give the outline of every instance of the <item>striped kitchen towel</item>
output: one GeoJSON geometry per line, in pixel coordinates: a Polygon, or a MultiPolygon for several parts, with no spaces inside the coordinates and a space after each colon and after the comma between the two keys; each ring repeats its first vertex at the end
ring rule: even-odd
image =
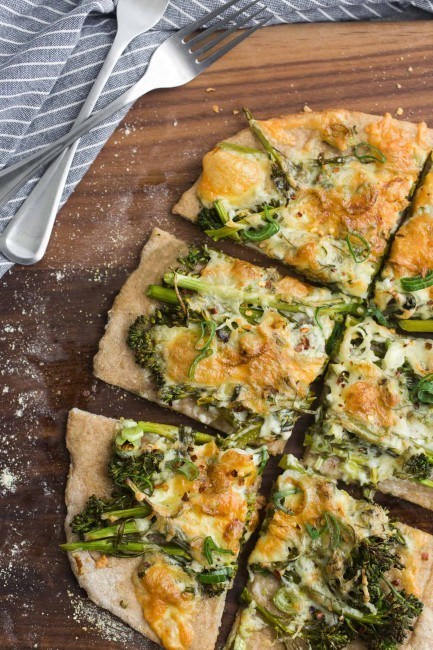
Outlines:
{"type": "MultiPolygon", "coordinates": [[[[0,0],[0,167],[9,165],[66,133],[71,127],[96,77],[113,40],[116,29],[115,8],[116,0],[0,0]]],[[[433,13],[433,0],[415,0],[400,2],[388,2],[381,0],[269,0],[265,3],[271,15],[270,23],[330,21],[426,17],[425,11],[433,13]]],[[[174,31],[221,4],[226,0],[172,0],[164,17],[153,30],[136,39],[122,56],[98,102],[96,109],[102,108],[118,96],[141,76],[154,49],[174,31]]],[[[63,204],[82,177],[118,123],[126,113],[126,108],[82,138],[71,168],[62,198],[63,204]]],[[[35,175],[0,212],[0,231],[14,214],[40,177],[35,175]]],[[[13,265],[0,255],[0,277],[13,265]]]]}

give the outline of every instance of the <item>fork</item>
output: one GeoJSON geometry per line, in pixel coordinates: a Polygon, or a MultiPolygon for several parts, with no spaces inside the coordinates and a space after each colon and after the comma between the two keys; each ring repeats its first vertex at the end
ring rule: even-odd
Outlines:
{"type": "MultiPolygon", "coordinates": [[[[76,141],[54,161],[44,173],[28,197],[24,201],[5,229],[1,238],[1,250],[8,259],[23,264],[32,264],[38,262],[45,253],[56,217],[67,177],[80,140],[76,141]]],[[[117,30],[113,43],[94,83],[75,121],[76,125],[90,116],[102,91],[122,53],[133,39],[151,29],[165,13],[169,0],[137,0],[119,0],[116,10],[117,30]]]]}
{"type": "MultiPolygon", "coordinates": [[[[253,12],[248,11],[259,4],[259,0],[252,0],[247,5],[226,14],[227,10],[240,1],[230,0],[221,6],[180,30],[163,42],[155,51],[143,76],[133,86],[104,108],[72,127],[70,132],[27,158],[0,171],[0,208],[4,206],[17,190],[21,186],[42,166],[50,162],[75,141],[118,111],[130,105],[143,95],[155,89],[176,87],[188,83],[216,61],[270,20],[270,14],[259,20],[252,27],[243,30],[231,39],[227,40],[234,32],[245,25],[248,21],[256,19],[266,10],[266,6],[261,6],[253,12]],[[197,34],[194,33],[215,18],[220,18],[215,23],[197,34]]],[[[8,257],[8,248],[4,245],[7,226],[0,236],[0,249],[8,257]]]]}

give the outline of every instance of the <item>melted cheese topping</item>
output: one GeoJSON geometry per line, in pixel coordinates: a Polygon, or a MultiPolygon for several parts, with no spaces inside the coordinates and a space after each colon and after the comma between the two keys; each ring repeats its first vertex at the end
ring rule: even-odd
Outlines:
{"type": "MultiPolygon", "coordinates": [[[[257,603],[269,609],[273,613],[280,616],[277,602],[274,598],[281,587],[285,610],[290,614],[283,621],[289,628],[288,637],[299,633],[318,611],[328,625],[338,624],[339,608],[359,616],[359,610],[353,608],[353,592],[360,586],[365,586],[363,607],[370,602],[367,576],[360,570],[353,578],[350,571],[352,551],[369,538],[385,539],[395,534],[386,512],[379,506],[356,500],[327,479],[305,469],[292,457],[288,457],[288,464],[293,467],[278,478],[277,489],[280,495],[288,491],[284,504],[289,512],[284,512],[276,507],[270,507],[260,538],[249,559],[250,579],[248,589],[254,599],[246,612],[246,619],[240,618],[239,638],[246,643],[239,648],[245,649],[256,628],[254,622],[260,609],[255,609],[257,603]],[[339,533],[331,532],[335,525],[339,533]]],[[[425,555],[426,546],[431,545],[431,538],[424,533],[400,526],[404,544],[396,546],[395,552],[407,566],[402,570],[392,569],[386,576],[399,588],[418,596],[422,595],[425,579],[421,560],[425,555]]]]}
{"type": "MultiPolygon", "coordinates": [[[[282,261],[316,280],[336,284],[349,294],[364,297],[391,235],[394,231],[408,202],[408,197],[427,156],[426,125],[419,125],[417,132],[387,115],[380,120],[372,117],[370,122],[357,123],[356,115],[345,111],[328,111],[319,113],[291,116],[256,122],[259,127],[275,148],[283,153],[298,170],[295,174],[297,188],[294,197],[274,215],[280,226],[279,232],[262,242],[252,245],[271,257],[282,261]],[[338,164],[318,165],[319,154],[329,159],[342,153],[352,156],[354,145],[368,142],[386,156],[386,162],[363,162],[353,157],[338,164]],[[370,254],[363,262],[355,262],[345,239],[349,232],[357,232],[369,242],[370,254]]],[[[207,208],[217,199],[223,199],[232,218],[238,210],[254,209],[265,201],[265,195],[278,199],[278,193],[270,178],[271,166],[265,168],[261,156],[240,154],[216,149],[205,157],[203,174],[199,187],[199,197],[207,208]]],[[[246,226],[261,225],[254,213],[244,218],[246,226]]]]}
{"type": "Polygon", "coordinates": [[[270,162],[267,157],[249,154],[242,154],[217,148],[205,155],[203,162],[203,173],[199,182],[198,193],[204,205],[210,207],[216,199],[223,199],[233,207],[248,207],[256,204],[258,195],[265,198],[274,192],[269,182],[270,172],[270,162]]]}
{"type": "MultiPolygon", "coordinates": [[[[231,449],[222,452],[213,441],[202,445],[195,445],[189,456],[199,470],[199,476],[193,481],[184,476],[163,468],[152,495],[148,500],[154,508],[155,521],[151,524],[151,531],[160,533],[169,541],[175,536],[188,542],[192,559],[191,567],[196,571],[209,566],[203,551],[205,537],[211,537],[216,546],[232,552],[231,554],[217,554],[211,558],[216,565],[231,564],[239,552],[242,538],[247,538],[257,524],[257,517],[251,516],[249,502],[257,487],[259,456],[244,450],[231,449]]],[[[135,590],[145,618],[168,650],[187,650],[194,641],[194,622],[201,606],[195,579],[164,555],[152,554],[145,557],[144,569],[134,576],[135,590]]],[[[171,459],[170,450],[166,454],[166,461],[171,459]]]]}
{"type": "MultiPolygon", "coordinates": [[[[258,326],[244,326],[233,331],[228,342],[224,343],[213,340],[213,355],[204,359],[196,366],[193,384],[223,390],[237,385],[241,387],[237,400],[254,413],[267,415],[270,411],[269,393],[273,392],[286,399],[292,399],[296,394],[304,398],[308,393],[310,383],[318,376],[326,360],[324,349],[312,349],[307,336],[295,332],[290,326],[289,322],[277,312],[268,310],[258,326]]],[[[159,331],[166,369],[165,373],[168,380],[175,383],[191,382],[188,377],[189,368],[197,355],[196,345],[200,333],[194,328],[169,328],[159,327],[159,331]]]]}
{"type": "Polygon", "coordinates": [[[401,455],[410,450],[419,453],[419,445],[433,451],[433,431],[431,409],[428,404],[419,404],[415,407],[411,399],[404,368],[408,366],[420,378],[433,371],[433,354],[431,344],[427,341],[400,337],[390,330],[378,325],[370,318],[361,323],[347,328],[336,359],[330,366],[326,381],[328,391],[325,418],[325,427],[331,427],[333,434],[338,436],[336,426],[356,434],[364,440],[401,455]]]}
{"type": "Polygon", "coordinates": [[[429,171],[426,176],[421,186],[417,192],[411,209],[412,215],[397,233],[391,249],[389,259],[383,270],[381,280],[376,284],[375,301],[381,310],[385,310],[391,301],[395,301],[399,309],[396,315],[400,318],[409,318],[414,317],[424,319],[433,318],[432,302],[433,296],[433,287],[409,293],[402,290],[399,280],[403,277],[424,276],[428,271],[433,270],[433,171],[429,171]],[[412,305],[408,300],[408,295],[411,299],[412,305]]]}
{"type": "Polygon", "coordinates": [[[185,585],[188,581],[188,576],[180,567],[168,564],[164,558],[161,556],[156,558],[151,567],[146,570],[142,578],[135,576],[134,581],[136,596],[142,608],[144,616],[167,650],[186,650],[191,646],[194,636],[193,622],[197,614],[198,606],[198,601],[194,598],[194,594],[185,590],[185,585]]]}
{"type": "Polygon", "coordinates": [[[368,515],[363,509],[365,502],[360,502],[354,499],[344,491],[336,489],[335,484],[324,478],[312,473],[300,473],[294,470],[287,470],[277,481],[277,491],[284,491],[291,488],[297,488],[300,492],[289,500],[288,507],[294,514],[289,514],[277,509],[273,513],[265,530],[261,535],[249,559],[249,564],[257,564],[265,565],[275,562],[283,562],[288,556],[292,548],[302,553],[311,542],[311,537],[307,534],[306,524],[314,525],[320,528],[324,513],[332,514],[351,525],[358,539],[362,539],[369,535],[383,533],[386,522],[386,513],[377,506],[368,506],[368,515]]]}
{"type": "MultiPolygon", "coordinates": [[[[257,478],[257,456],[233,448],[222,453],[213,441],[204,445],[196,446],[191,456],[200,473],[198,479],[191,481],[179,474],[172,475],[157,487],[149,502],[168,513],[168,517],[157,517],[156,529],[166,535],[179,533],[190,541],[193,557],[196,561],[207,565],[203,552],[203,541],[206,536],[210,536],[219,547],[231,550],[236,556],[240,549],[240,542],[245,530],[248,513],[248,494],[252,491],[257,478]]],[[[233,555],[225,555],[227,562],[233,561],[233,555]]]]}

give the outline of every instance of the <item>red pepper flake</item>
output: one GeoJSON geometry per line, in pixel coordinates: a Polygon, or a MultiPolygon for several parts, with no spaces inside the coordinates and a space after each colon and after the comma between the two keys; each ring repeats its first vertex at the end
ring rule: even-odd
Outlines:
{"type": "Polygon", "coordinates": [[[421,555],[421,559],[424,561],[427,561],[429,558],[429,554],[427,552],[423,552],[421,555]]]}

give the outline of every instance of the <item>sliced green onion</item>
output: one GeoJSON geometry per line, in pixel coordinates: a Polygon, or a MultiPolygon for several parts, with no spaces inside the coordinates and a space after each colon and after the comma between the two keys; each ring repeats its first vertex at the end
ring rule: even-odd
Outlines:
{"type": "Polygon", "coordinates": [[[411,277],[404,277],[400,279],[401,288],[405,291],[412,292],[421,290],[429,287],[433,285],[433,270],[429,270],[425,275],[426,276],[419,275],[411,277]]]}
{"type": "Polygon", "coordinates": [[[182,458],[180,457],[171,461],[167,462],[167,466],[175,472],[183,474],[188,480],[193,481],[199,476],[199,471],[197,467],[193,462],[188,459],[182,458]]]}
{"type": "Polygon", "coordinates": [[[234,570],[232,567],[222,567],[209,572],[205,571],[197,575],[197,580],[203,584],[216,584],[228,581],[233,576],[234,570]]]}
{"type": "Polygon", "coordinates": [[[164,287],[157,285],[153,284],[148,287],[146,292],[146,296],[152,299],[171,304],[179,304],[179,300],[175,290],[170,288],[164,287]]]}
{"type": "Polygon", "coordinates": [[[286,587],[281,587],[275,594],[272,599],[273,603],[278,609],[284,613],[293,615],[295,613],[293,605],[294,595],[292,591],[286,587]]]}
{"type": "Polygon", "coordinates": [[[188,372],[188,378],[192,380],[194,379],[196,367],[200,361],[213,355],[213,351],[210,347],[216,332],[216,324],[210,320],[205,320],[200,322],[201,330],[200,336],[195,345],[195,348],[199,353],[194,360],[191,365],[188,372]]]}
{"type": "Polygon", "coordinates": [[[223,554],[227,554],[234,555],[233,551],[229,549],[225,549],[218,547],[210,536],[207,536],[204,541],[203,548],[203,554],[206,558],[209,564],[213,563],[212,553],[223,554]]]}
{"type": "Polygon", "coordinates": [[[339,522],[335,516],[331,513],[326,512],[324,515],[325,521],[325,525],[330,535],[330,541],[331,549],[335,550],[336,548],[340,546],[341,536],[340,526],[339,522]]]}
{"type": "Polygon", "coordinates": [[[258,475],[261,475],[263,472],[269,459],[269,453],[266,447],[263,447],[261,451],[261,458],[260,463],[258,469],[258,475]]]}
{"type": "Polygon", "coordinates": [[[367,142],[360,142],[354,146],[354,155],[360,162],[365,163],[378,162],[382,163],[386,163],[386,158],[384,154],[378,149],[367,142]],[[364,153],[361,152],[364,151],[364,153]]]}
{"type": "Polygon", "coordinates": [[[325,526],[320,529],[315,528],[315,527],[308,523],[305,526],[308,533],[312,540],[315,540],[319,538],[323,533],[325,529],[325,526]]]}
{"type": "Polygon", "coordinates": [[[283,512],[287,514],[294,514],[292,510],[288,509],[285,505],[285,500],[287,496],[298,494],[300,492],[300,488],[294,487],[282,491],[278,491],[274,493],[272,497],[275,509],[281,510],[283,512]]]}
{"type": "Polygon", "coordinates": [[[251,228],[241,231],[241,238],[254,243],[259,242],[265,241],[279,232],[280,228],[279,224],[274,221],[271,221],[262,227],[257,229],[251,228]]]}
{"type": "Polygon", "coordinates": [[[351,255],[355,262],[356,263],[360,263],[364,262],[368,259],[371,249],[370,245],[366,239],[359,233],[355,231],[350,231],[346,237],[346,241],[351,255]]]}
{"type": "Polygon", "coordinates": [[[433,320],[409,319],[402,319],[398,321],[399,327],[405,331],[410,332],[426,332],[433,332],[433,320]]]}
{"type": "Polygon", "coordinates": [[[218,144],[219,148],[223,150],[233,151],[238,153],[249,154],[255,154],[266,155],[265,152],[259,149],[245,146],[230,142],[227,141],[223,141],[218,144]]]}
{"type": "Polygon", "coordinates": [[[282,633],[286,635],[292,636],[293,632],[289,626],[285,623],[283,619],[271,613],[269,609],[266,608],[252,598],[251,594],[248,592],[247,588],[244,588],[241,594],[241,603],[247,604],[254,603],[256,609],[265,621],[271,625],[278,633],[282,633]]]}
{"type": "Polygon", "coordinates": [[[411,392],[410,396],[412,401],[420,402],[428,404],[433,404],[433,373],[430,373],[421,379],[416,385],[411,392]]]}

